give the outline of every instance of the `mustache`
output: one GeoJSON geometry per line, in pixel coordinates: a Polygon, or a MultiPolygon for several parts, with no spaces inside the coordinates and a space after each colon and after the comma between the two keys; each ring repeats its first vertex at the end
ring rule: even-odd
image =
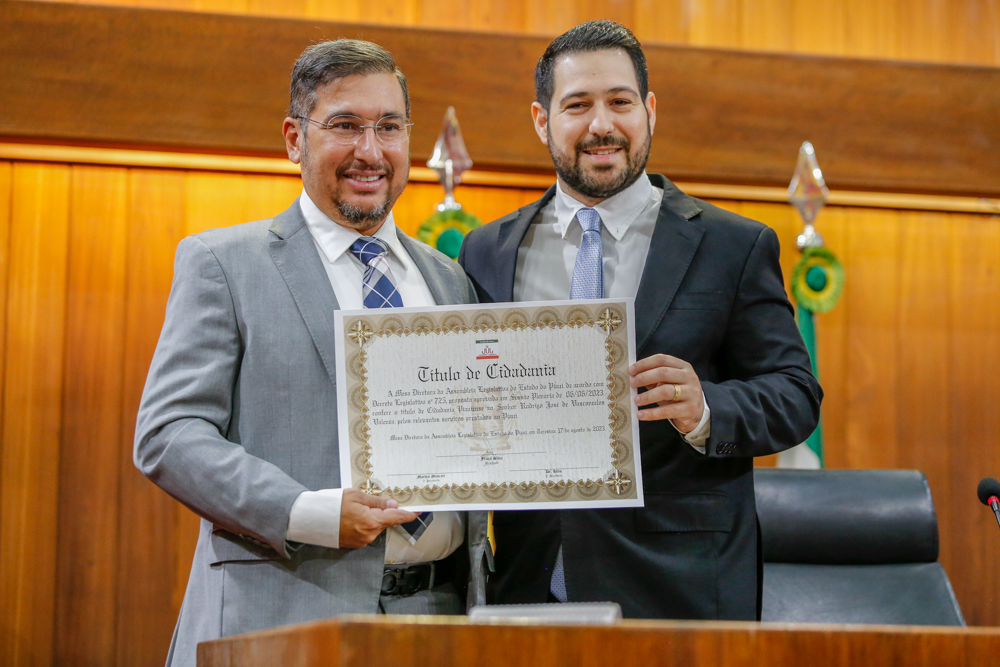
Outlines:
{"type": "Polygon", "coordinates": [[[622,148],[628,150],[630,147],[630,142],[626,137],[607,136],[581,140],[574,146],[577,152],[602,148],[622,148]]]}
{"type": "Polygon", "coordinates": [[[337,168],[336,173],[337,178],[343,176],[346,171],[351,170],[372,171],[385,176],[390,179],[394,174],[394,169],[389,163],[382,163],[370,164],[357,160],[347,165],[342,165],[337,168]]]}

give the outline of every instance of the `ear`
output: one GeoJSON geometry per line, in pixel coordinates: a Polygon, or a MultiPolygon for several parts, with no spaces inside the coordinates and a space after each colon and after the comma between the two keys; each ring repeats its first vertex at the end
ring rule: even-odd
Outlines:
{"type": "Polygon", "coordinates": [[[650,134],[652,135],[655,127],[656,119],[656,100],[653,92],[648,92],[646,100],[646,108],[649,119],[649,124],[650,134]]]}
{"type": "Polygon", "coordinates": [[[542,143],[548,145],[548,124],[547,111],[537,102],[533,102],[531,108],[531,112],[535,129],[542,143]]]}
{"type": "Polygon", "coordinates": [[[288,159],[295,164],[299,164],[302,148],[302,143],[305,138],[298,120],[290,117],[286,117],[283,122],[282,131],[284,137],[288,159]]]}

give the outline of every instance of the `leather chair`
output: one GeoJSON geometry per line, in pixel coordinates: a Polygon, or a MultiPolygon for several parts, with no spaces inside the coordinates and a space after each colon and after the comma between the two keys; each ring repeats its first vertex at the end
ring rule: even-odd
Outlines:
{"type": "Polygon", "coordinates": [[[925,474],[911,470],[792,470],[757,468],[755,472],[755,494],[761,530],[764,567],[762,621],[780,622],[843,623],[965,626],[964,620],[945,571],[937,560],[939,547],[936,514],[925,474]]]}

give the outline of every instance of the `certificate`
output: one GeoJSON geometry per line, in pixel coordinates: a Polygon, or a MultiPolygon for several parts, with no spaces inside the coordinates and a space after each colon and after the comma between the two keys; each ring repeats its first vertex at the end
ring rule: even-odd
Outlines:
{"type": "Polygon", "coordinates": [[[394,499],[409,510],[435,510],[632,507],[643,505],[637,413],[627,367],[635,361],[633,301],[622,299],[339,311],[335,312],[341,485],[394,499]]]}

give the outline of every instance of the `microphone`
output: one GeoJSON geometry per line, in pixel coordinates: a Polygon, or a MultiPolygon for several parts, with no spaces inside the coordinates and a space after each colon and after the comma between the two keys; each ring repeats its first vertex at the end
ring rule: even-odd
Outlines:
{"type": "Polygon", "coordinates": [[[977,489],[977,494],[980,501],[991,508],[996,516],[1000,525],[1000,481],[994,478],[988,477],[981,480],[977,489]]]}

